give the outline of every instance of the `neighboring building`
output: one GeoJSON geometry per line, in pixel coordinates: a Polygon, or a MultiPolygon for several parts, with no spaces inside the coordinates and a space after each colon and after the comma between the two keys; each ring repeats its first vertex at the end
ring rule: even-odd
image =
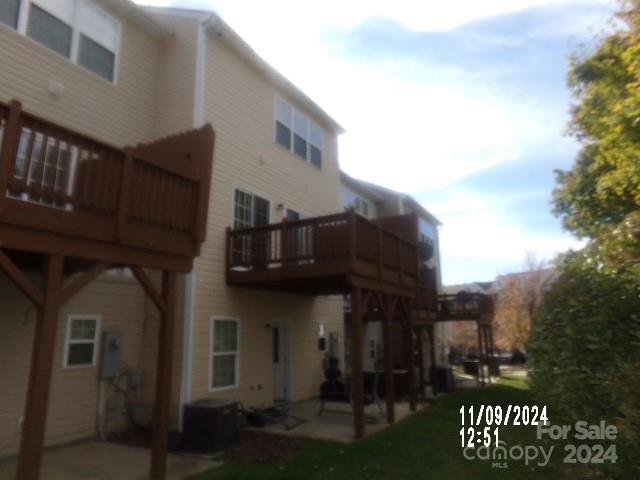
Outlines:
{"type": "MultiPolygon", "coordinates": [[[[180,429],[182,405],[192,400],[215,397],[242,401],[246,407],[271,405],[276,397],[298,400],[316,395],[323,377],[322,362],[326,353],[318,337],[342,337],[342,297],[305,296],[228,287],[225,282],[225,229],[260,226],[286,218],[323,215],[341,211],[337,140],[342,128],[308,97],[258,57],[215,13],[174,9],[143,9],[126,0],[7,0],[0,9],[0,61],[5,67],[0,74],[0,102],[19,99],[24,110],[100,141],[120,148],[210,123],[217,132],[206,238],[192,273],[179,278],[171,428],[180,429]]],[[[122,398],[108,383],[96,380],[102,333],[122,333],[122,367],[136,387],[139,421],[150,416],[153,394],[158,313],[127,270],[104,273],[64,308],[59,320],[45,444],[53,445],[95,436],[97,423],[104,434],[123,425],[122,398]]],[[[15,454],[19,447],[35,319],[29,303],[0,272],[0,384],[0,458],[15,454]]]]}
{"type": "Polygon", "coordinates": [[[449,286],[443,286],[443,293],[450,294],[456,294],[460,292],[489,294],[492,294],[495,288],[495,282],[471,282],[471,283],[448,285],[449,286]]]}
{"type": "MultiPolygon", "coordinates": [[[[414,241],[427,244],[432,252],[428,261],[420,265],[421,279],[423,286],[431,290],[426,294],[434,302],[441,289],[441,267],[438,228],[442,225],[437,218],[409,195],[354,178],[342,172],[341,177],[342,201],[344,210],[352,209],[358,214],[375,222],[384,218],[410,214],[415,216],[417,220],[416,237],[414,241]]],[[[446,363],[446,348],[449,328],[447,324],[440,323],[434,327],[434,337],[435,350],[432,355],[432,344],[429,337],[430,329],[416,329],[416,335],[419,340],[420,354],[418,360],[422,384],[430,382],[430,376],[425,372],[431,372],[432,358],[438,363],[446,363]]],[[[365,371],[373,372],[380,370],[380,360],[383,355],[383,330],[381,322],[366,322],[365,327],[365,346],[363,359],[365,371]]],[[[403,333],[400,325],[396,325],[394,332],[394,365],[398,368],[405,368],[406,361],[404,356],[403,333]]],[[[435,314],[437,308],[432,304],[428,311],[435,314]]]]}
{"type": "MultiPolygon", "coordinates": [[[[443,293],[454,295],[461,293],[485,294],[492,297],[495,305],[494,336],[495,343],[498,348],[509,351],[515,348],[523,349],[525,341],[530,330],[532,315],[555,280],[556,274],[554,270],[549,267],[530,271],[499,275],[492,281],[486,282],[475,282],[451,285],[443,287],[443,293]]],[[[458,322],[451,325],[451,337],[448,343],[461,355],[475,353],[477,349],[477,337],[476,326],[469,322],[458,322]]]]}

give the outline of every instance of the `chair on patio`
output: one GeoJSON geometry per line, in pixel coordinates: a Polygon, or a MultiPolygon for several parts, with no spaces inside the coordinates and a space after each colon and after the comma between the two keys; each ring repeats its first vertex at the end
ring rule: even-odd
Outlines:
{"type": "MultiPolygon", "coordinates": [[[[337,366],[337,361],[330,362],[330,366],[325,371],[325,377],[328,379],[321,385],[320,392],[320,408],[318,414],[320,417],[324,412],[341,413],[352,413],[339,410],[330,410],[326,408],[326,403],[335,403],[350,404],[353,408],[353,401],[351,389],[351,381],[343,382],[341,379],[341,373],[337,366]]],[[[364,377],[364,407],[374,404],[378,407],[380,418],[384,418],[384,411],[378,394],[379,372],[375,371],[373,375],[364,377]]]]}

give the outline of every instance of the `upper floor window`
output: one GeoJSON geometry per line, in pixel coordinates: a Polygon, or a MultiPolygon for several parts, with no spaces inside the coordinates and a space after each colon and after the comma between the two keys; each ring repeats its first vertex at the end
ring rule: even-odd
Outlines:
{"type": "Polygon", "coordinates": [[[276,103],[275,134],[276,142],[300,157],[318,168],[322,168],[322,164],[324,133],[320,127],[301,112],[297,110],[281,98],[277,96],[276,103]]]}
{"type": "Polygon", "coordinates": [[[16,29],[18,25],[18,19],[20,8],[20,0],[3,0],[0,3],[0,22],[4,23],[16,29]]]}
{"type": "Polygon", "coordinates": [[[369,203],[365,200],[359,197],[356,197],[354,201],[354,207],[355,211],[366,218],[370,217],[369,216],[369,203]]]}
{"type": "Polygon", "coordinates": [[[46,46],[54,51],[109,81],[114,82],[117,60],[117,54],[120,36],[120,23],[89,0],[2,0],[0,7],[0,21],[15,28],[21,33],[46,46]]]}
{"type": "Polygon", "coordinates": [[[366,218],[370,218],[370,215],[373,213],[368,201],[358,196],[355,196],[352,202],[344,207],[346,211],[347,210],[352,209],[358,214],[366,218]]]}

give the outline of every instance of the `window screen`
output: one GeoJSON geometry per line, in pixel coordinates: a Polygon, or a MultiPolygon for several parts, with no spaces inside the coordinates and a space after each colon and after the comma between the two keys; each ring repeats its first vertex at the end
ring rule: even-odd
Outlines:
{"type": "Polygon", "coordinates": [[[37,41],[66,57],[70,57],[72,37],[72,28],[68,25],[54,16],[37,6],[32,4],[30,8],[27,30],[27,35],[37,41]]]}
{"type": "Polygon", "coordinates": [[[84,35],[81,35],[80,40],[78,56],[78,63],[88,69],[109,81],[113,81],[114,77],[115,58],[115,54],[84,35]]]}
{"type": "Polygon", "coordinates": [[[20,0],[2,0],[0,3],[0,22],[8,25],[14,28],[17,28],[18,15],[20,7],[20,0]]]}

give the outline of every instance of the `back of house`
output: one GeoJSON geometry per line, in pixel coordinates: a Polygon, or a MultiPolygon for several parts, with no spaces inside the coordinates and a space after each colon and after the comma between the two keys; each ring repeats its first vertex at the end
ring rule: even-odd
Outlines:
{"type": "MultiPolygon", "coordinates": [[[[340,211],[337,140],[341,127],[299,90],[260,59],[220,18],[210,12],[141,8],[126,0],[9,0],[0,9],[0,60],[6,67],[0,73],[0,102],[20,101],[23,111],[119,149],[210,123],[217,136],[206,238],[191,274],[179,275],[172,403],[172,429],[180,429],[182,406],[189,401],[207,398],[231,398],[251,406],[269,406],[277,398],[296,400],[315,395],[322,377],[322,362],[328,344],[317,339],[342,333],[342,298],[307,296],[226,287],[225,245],[227,228],[256,227],[287,218],[317,216],[340,211]],[[281,360],[273,361],[275,351],[281,360]]],[[[57,332],[45,445],[54,445],[96,436],[123,428],[128,421],[122,413],[124,398],[113,383],[99,380],[103,335],[116,334],[122,341],[121,353],[122,385],[132,385],[138,422],[147,423],[152,410],[159,315],[128,269],[109,269],[68,303],[61,312],[57,332]]],[[[4,387],[0,402],[0,458],[18,453],[36,316],[32,307],[5,275],[0,273],[0,381],[4,387]]],[[[39,282],[41,274],[35,270],[29,274],[39,282]]],[[[73,194],[73,181],[63,187],[73,194]]]]}

